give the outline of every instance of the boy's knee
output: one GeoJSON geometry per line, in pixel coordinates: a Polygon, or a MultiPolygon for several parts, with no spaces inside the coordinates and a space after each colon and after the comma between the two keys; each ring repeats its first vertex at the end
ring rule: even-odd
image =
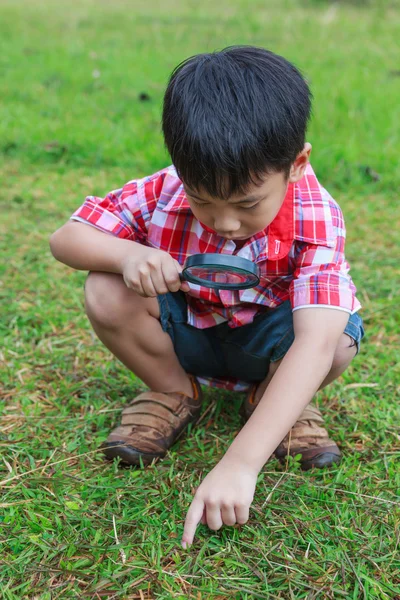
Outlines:
{"type": "Polygon", "coordinates": [[[354,339],[348,335],[344,333],[341,337],[336,350],[333,361],[332,365],[332,369],[346,368],[354,358],[357,352],[357,345],[354,339]]]}
{"type": "Polygon", "coordinates": [[[145,313],[146,311],[155,317],[159,316],[158,302],[156,298],[143,298],[127,287],[121,275],[112,273],[96,272],[90,272],[85,283],[85,305],[86,313],[90,320],[100,324],[105,327],[112,328],[123,326],[126,327],[129,322],[145,313]]]}
{"type": "Polygon", "coordinates": [[[117,325],[121,317],[121,305],[123,302],[123,297],[124,293],[121,284],[121,277],[115,274],[99,272],[89,272],[88,276],[85,282],[85,307],[86,313],[90,320],[93,320],[106,326],[112,326],[117,325]]]}

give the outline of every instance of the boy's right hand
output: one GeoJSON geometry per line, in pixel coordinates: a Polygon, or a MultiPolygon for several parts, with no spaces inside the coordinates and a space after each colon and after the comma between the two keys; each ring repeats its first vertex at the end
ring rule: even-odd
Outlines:
{"type": "Polygon", "coordinates": [[[125,257],[122,266],[122,276],[127,287],[133,290],[141,296],[146,297],[155,297],[159,294],[163,294],[180,290],[188,292],[190,288],[187,282],[181,281],[179,276],[182,271],[181,265],[166,252],[159,250],[142,246],[139,252],[135,248],[135,252],[125,257]]]}

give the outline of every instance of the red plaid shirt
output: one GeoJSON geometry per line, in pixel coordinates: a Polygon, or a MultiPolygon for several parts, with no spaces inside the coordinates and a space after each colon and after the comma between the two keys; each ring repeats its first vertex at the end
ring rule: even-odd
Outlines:
{"type": "Polygon", "coordinates": [[[355,296],[356,289],[349,274],[349,266],[344,257],[345,228],[341,209],[319,182],[309,164],[303,178],[297,183],[289,185],[283,204],[278,214],[268,228],[251,237],[238,251],[234,241],[223,238],[199,222],[191,211],[182,183],[172,165],[150,176],[129,182],[121,188],[111,192],[104,198],[89,196],[71,218],[91,225],[113,235],[166,251],[182,265],[188,256],[198,253],[213,253],[236,254],[257,263],[261,274],[260,284],[255,288],[238,291],[215,290],[191,284],[188,294],[188,323],[198,328],[207,328],[226,321],[233,328],[252,322],[255,315],[266,307],[275,307],[290,298],[293,310],[315,306],[329,307],[353,313],[361,307],[355,296]]]}

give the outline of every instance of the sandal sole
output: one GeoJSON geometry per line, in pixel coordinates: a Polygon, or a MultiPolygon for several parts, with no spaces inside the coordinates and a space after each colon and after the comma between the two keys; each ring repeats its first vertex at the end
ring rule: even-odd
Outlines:
{"type": "Polygon", "coordinates": [[[334,465],[339,463],[341,459],[341,456],[333,453],[325,452],[318,455],[314,458],[307,461],[301,461],[301,469],[305,471],[309,470],[313,468],[326,468],[334,465]]]}
{"type": "MultiPolygon", "coordinates": [[[[315,468],[325,468],[339,463],[341,459],[341,453],[337,447],[325,448],[320,448],[312,449],[302,452],[301,449],[297,450],[291,450],[290,455],[294,456],[297,454],[302,454],[302,458],[300,460],[301,469],[305,471],[315,468]]],[[[287,454],[284,454],[275,452],[275,457],[283,464],[285,464],[287,454]]]]}
{"type": "Polygon", "coordinates": [[[148,465],[155,459],[163,458],[166,454],[166,452],[161,454],[153,454],[145,453],[121,441],[122,442],[111,442],[102,444],[100,448],[108,460],[112,460],[116,458],[120,458],[122,463],[133,466],[140,466],[141,464],[140,459],[142,459],[142,464],[148,465]]]}

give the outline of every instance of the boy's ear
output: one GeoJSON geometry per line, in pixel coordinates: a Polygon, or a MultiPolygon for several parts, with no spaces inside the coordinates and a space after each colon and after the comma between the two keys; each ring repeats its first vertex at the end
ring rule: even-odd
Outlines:
{"type": "Polygon", "coordinates": [[[305,170],[308,163],[312,148],[310,143],[306,142],[302,151],[297,155],[296,159],[292,165],[289,176],[289,182],[294,183],[298,182],[303,176],[305,170]]]}

